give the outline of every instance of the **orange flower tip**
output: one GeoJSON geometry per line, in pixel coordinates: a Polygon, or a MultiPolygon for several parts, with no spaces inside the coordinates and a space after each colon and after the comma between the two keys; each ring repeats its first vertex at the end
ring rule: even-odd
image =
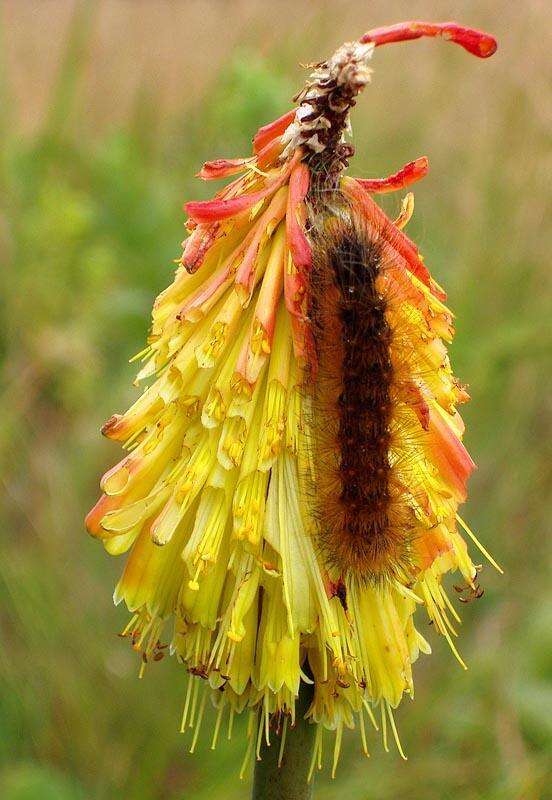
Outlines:
{"type": "Polygon", "coordinates": [[[205,162],[201,170],[195,176],[205,180],[216,180],[236,174],[243,171],[246,167],[254,159],[248,158],[242,158],[238,159],[219,159],[205,162]]]}
{"type": "Polygon", "coordinates": [[[447,298],[447,294],[432,278],[430,284],[431,291],[434,296],[442,302],[446,302],[447,298]]]}
{"type": "Polygon", "coordinates": [[[188,273],[193,274],[201,266],[206,254],[219,234],[221,225],[220,222],[214,222],[206,226],[201,230],[197,229],[190,237],[183,242],[183,254],[180,261],[188,273]]]}
{"type": "Polygon", "coordinates": [[[384,193],[402,189],[416,182],[425,176],[429,169],[429,162],[427,156],[422,156],[407,164],[395,173],[384,178],[372,179],[355,179],[365,190],[371,193],[384,193]]]}
{"type": "Polygon", "coordinates": [[[424,397],[420,387],[413,383],[406,387],[407,393],[407,401],[411,406],[415,412],[418,419],[423,430],[428,431],[430,423],[430,408],[424,397]]]}
{"type": "Polygon", "coordinates": [[[87,513],[85,520],[85,528],[90,535],[96,537],[101,534],[101,528],[100,521],[103,517],[105,513],[105,495],[102,495],[92,509],[87,513]]]}
{"type": "MultiPolygon", "coordinates": [[[[128,456],[105,473],[100,480],[100,488],[105,494],[112,495],[120,494],[126,487],[131,476],[131,467],[127,466],[128,460],[128,456]]],[[[137,461],[134,461],[134,470],[138,465],[137,461]]]]}
{"type": "Polygon", "coordinates": [[[472,54],[481,58],[487,58],[493,55],[497,49],[496,39],[488,33],[462,26],[455,22],[434,23],[421,21],[409,21],[370,30],[360,39],[361,43],[374,42],[376,47],[387,44],[412,40],[424,37],[440,37],[459,45],[472,54]]]}
{"type": "Polygon", "coordinates": [[[117,427],[122,419],[122,415],[118,414],[114,414],[107,420],[101,428],[101,434],[107,437],[107,438],[111,438],[115,433],[117,427]]]}
{"type": "Polygon", "coordinates": [[[235,281],[234,287],[236,294],[241,305],[244,307],[248,304],[250,298],[251,292],[248,280],[235,281]]]}
{"type": "Polygon", "coordinates": [[[430,413],[430,428],[433,444],[433,454],[440,463],[440,466],[444,473],[448,473],[454,485],[459,491],[462,501],[466,499],[466,484],[469,477],[476,468],[475,464],[463,444],[458,437],[437,413],[430,413]]]}
{"type": "Polygon", "coordinates": [[[281,153],[283,146],[281,142],[281,137],[278,137],[267,144],[257,155],[257,167],[262,170],[266,169],[273,165],[281,153]]]}
{"type": "Polygon", "coordinates": [[[469,402],[471,398],[469,394],[464,387],[459,387],[457,392],[457,396],[456,401],[459,404],[463,404],[469,402]]]}
{"type": "Polygon", "coordinates": [[[495,38],[489,34],[476,30],[460,26],[454,23],[450,23],[444,29],[442,34],[443,38],[459,45],[475,56],[482,58],[487,58],[493,55],[496,51],[498,46],[495,38]]]}
{"type": "Polygon", "coordinates": [[[295,118],[296,108],[294,108],[272,122],[260,128],[253,138],[253,149],[255,154],[259,154],[270,142],[282,134],[295,118]]]}

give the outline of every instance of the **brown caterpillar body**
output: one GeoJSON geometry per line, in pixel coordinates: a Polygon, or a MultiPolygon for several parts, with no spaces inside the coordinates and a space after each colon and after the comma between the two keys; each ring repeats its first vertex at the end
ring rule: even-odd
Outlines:
{"type": "Polygon", "coordinates": [[[317,373],[314,386],[313,427],[316,479],[313,495],[319,542],[326,564],[341,574],[349,572],[369,580],[396,573],[407,558],[411,516],[401,497],[404,487],[397,483],[390,457],[393,410],[399,376],[391,358],[393,331],[386,316],[387,301],[382,291],[382,278],[385,267],[385,252],[377,236],[352,218],[348,208],[326,223],[326,230],[313,235],[315,245],[310,293],[310,311],[317,361],[317,373]]]}

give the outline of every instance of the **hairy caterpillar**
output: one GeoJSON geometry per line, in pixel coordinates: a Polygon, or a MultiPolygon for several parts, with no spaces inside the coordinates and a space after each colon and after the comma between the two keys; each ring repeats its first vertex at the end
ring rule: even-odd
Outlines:
{"type": "Polygon", "coordinates": [[[340,216],[332,219],[327,231],[315,234],[310,312],[317,362],[316,380],[314,387],[313,438],[316,463],[316,508],[319,521],[319,538],[326,561],[342,573],[349,569],[363,577],[374,577],[394,571],[407,558],[411,511],[401,500],[401,487],[395,478],[390,460],[391,428],[393,405],[397,400],[397,373],[391,357],[392,328],[386,316],[387,302],[383,290],[386,255],[379,238],[357,219],[345,205],[340,216]]]}

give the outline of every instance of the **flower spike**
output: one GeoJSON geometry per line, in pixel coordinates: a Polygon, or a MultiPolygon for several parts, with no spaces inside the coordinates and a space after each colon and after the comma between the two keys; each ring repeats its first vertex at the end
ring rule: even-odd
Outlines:
{"type": "MultiPolygon", "coordinates": [[[[452,372],[446,347],[454,335],[453,316],[415,243],[403,231],[414,210],[413,194],[408,193],[394,223],[379,206],[375,196],[408,187],[428,173],[428,158],[417,158],[386,178],[357,179],[344,174],[355,148],[348,142],[350,109],[371,78],[370,61],[376,46],[428,36],[443,37],[484,58],[497,49],[493,37],[452,23],[410,22],[370,31],[359,40],[342,45],[328,60],[315,65],[292,110],[257,131],[249,157],[207,161],[197,175],[203,180],[232,178],[211,200],[186,202],[188,235],[173,283],[155,300],[148,344],[135,358],[143,361],[137,379],[149,385],[126,413],[112,416],[101,431],[129,452],[101,481],[102,496],[87,517],[87,527],[111,555],[129,554],[113,599],[125,603],[132,616],[123,633],[142,656],[142,666],[161,660],[167,641],[190,677],[181,730],[191,730],[191,751],[195,749],[208,699],[217,709],[213,748],[224,716],[249,710],[247,757],[296,723],[299,687],[308,685],[313,693],[304,718],[317,727],[311,771],[322,759],[322,730],[335,731],[332,769],[337,765],[344,728],[359,728],[363,750],[367,752],[364,711],[374,723],[379,715],[386,749],[388,723],[400,755],[404,757],[392,711],[413,689],[413,663],[432,649],[417,627],[423,613],[465,667],[452,638],[459,614],[443,588],[443,575],[457,570],[461,575],[460,601],[483,595],[462,531],[496,564],[458,514],[474,464],[462,442],[463,424],[457,408],[470,398],[452,372]]],[[[285,736],[280,737],[279,762],[283,763],[285,736]]]]}

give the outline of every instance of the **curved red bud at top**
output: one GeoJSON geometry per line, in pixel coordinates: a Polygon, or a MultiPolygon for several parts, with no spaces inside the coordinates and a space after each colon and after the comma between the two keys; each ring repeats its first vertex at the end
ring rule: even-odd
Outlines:
{"type": "Polygon", "coordinates": [[[484,32],[462,26],[454,22],[432,23],[421,21],[409,21],[370,30],[360,39],[361,43],[374,42],[375,46],[427,37],[439,37],[460,45],[469,52],[478,57],[485,58],[492,56],[496,52],[497,43],[494,37],[484,32]]]}

